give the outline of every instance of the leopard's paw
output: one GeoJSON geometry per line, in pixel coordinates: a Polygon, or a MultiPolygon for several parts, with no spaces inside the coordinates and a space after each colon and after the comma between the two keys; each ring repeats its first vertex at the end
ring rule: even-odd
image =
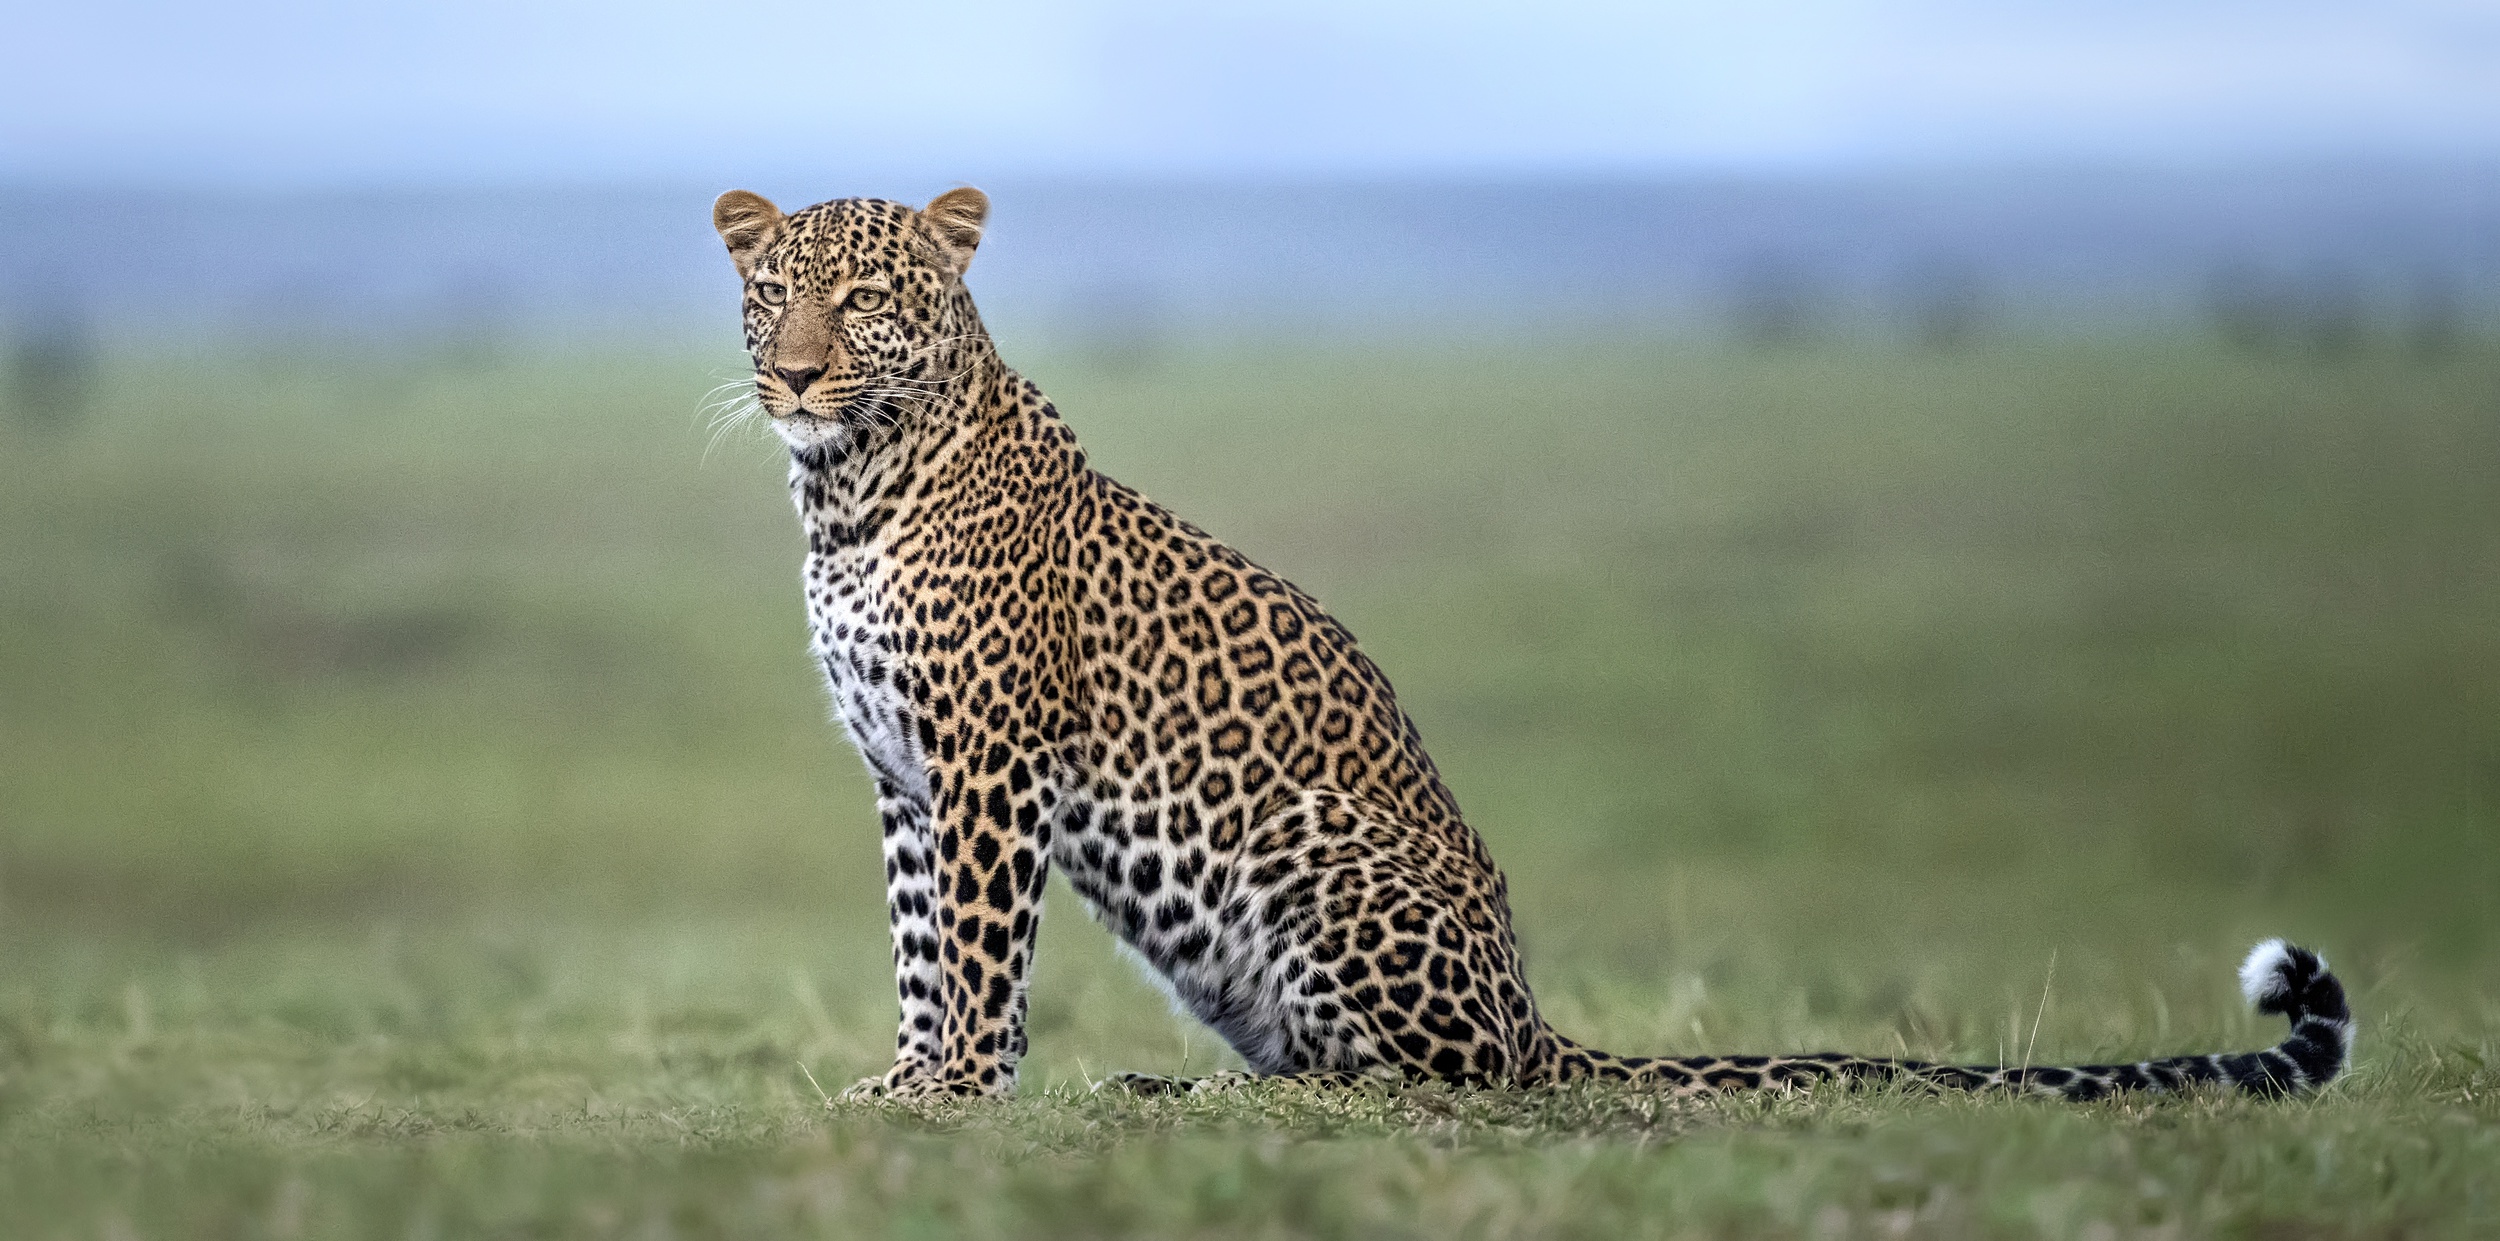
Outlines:
{"type": "Polygon", "coordinates": [[[888,1100],[899,1101],[925,1097],[943,1092],[934,1073],[927,1066],[915,1061],[900,1061],[880,1075],[865,1077],[846,1088],[832,1101],[833,1105],[888,1100]]]}
{"type": "Polygon", "coordinates": [[[1155,1097],[1216,1092],[1241,1086],[1253,1080],[1250,1075],[1238,1072],[1220,1072],[1197,1078],[1184,1078],[1161,1075],[1129,1072],[1114,1074],[1094,1084],[1094,1091],[1113,1090],[1143,1097],[1155,1097]]]}

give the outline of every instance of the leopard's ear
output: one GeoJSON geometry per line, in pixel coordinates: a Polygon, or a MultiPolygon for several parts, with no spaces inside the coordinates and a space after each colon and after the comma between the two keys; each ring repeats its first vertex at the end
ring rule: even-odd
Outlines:
{"type": "Polygon", "coordinates": [[[989,206],[987,196],[977,189],[964,187],[949,191],[932,200],[920,213],[922,223],[950,270],[959,275],[966,270],[982,237],[989,206]]]}
{"type": "Polygon", "coordinates": [[[786,217],[773,203],[759,195],[746,190],[731,190],[719,196],[713,207],[713,222],[741,276],[749,275],[761,250],[778,235],[786,217]]]}

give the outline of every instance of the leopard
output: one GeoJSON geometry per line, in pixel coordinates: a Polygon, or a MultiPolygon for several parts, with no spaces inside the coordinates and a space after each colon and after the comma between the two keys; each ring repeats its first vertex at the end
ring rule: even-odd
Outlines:
{"type": "Polygon", "coordinates": [[[1150,1095],[1229,1089],[1257,1080],[1331,1088],[1428,1084],[1520,1091],[1607,1083],[1674,1096],[1872,1086],[2048,1095],[2070,1100],[2207,1088],[2280,1097],[2318,1090],[2348,1067],[2355,1023],[2340,982],[2317,953],[2274,939],[2256,946],[2240,971],[2246,999],[2291,1027],[2273,1047],[2092,1065],[1966,1065],[1857,1054],[1634,1056],[1584,1046],[1545,1021],[1524,971],[1504,875],[1460,808],[1382,670],[1313,596],[1091,464],[1070,426],[1034,382],[1004,364],[964,280],[990,219],[987,195],[964,186],[924,204],[842,197],[786,213],[760,194],[734,189],[715,200],[712,221],[739,277],[754,407],[788,453],[788,489],[806,542],[800,579],[812,661],[875,792],[898,1017],[892,1064],[828,1102],[1010,1096],[1015,1092],[1046,883],[1054,872],[1185,1012],[1219,1035],[1247,1068],[1195,1078],[1118,1073],[1095,1085],[1150,1095]]]}

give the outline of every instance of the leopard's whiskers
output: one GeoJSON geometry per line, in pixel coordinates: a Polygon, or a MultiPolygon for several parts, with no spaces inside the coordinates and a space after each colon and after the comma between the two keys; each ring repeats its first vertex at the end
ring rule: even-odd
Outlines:
{"type": "Polygon", "coordinates": [[[744,378],[726,381],[708,391],[698,408],[698,416],[709,415],[709,434],[701,459],[704,464],[729,434],[761,417],[764,413],[753,375],[744,378]]]}

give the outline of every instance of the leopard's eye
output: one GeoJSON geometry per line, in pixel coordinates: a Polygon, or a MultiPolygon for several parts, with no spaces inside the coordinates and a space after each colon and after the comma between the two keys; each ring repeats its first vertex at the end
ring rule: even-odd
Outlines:
{"type": "Polygon", "coordinates": [[[776,282],[759,282],[755,287],[756,296],[765,305],[775,307],[782,305],[786,299],[786,286],[776,282]]]}
{"type": "Polygon", "coordinates": [[[872,313],[884,307],[890,300],[890,296],[885,290],[863,286],[854,289],[847,298],[848,309],[855,313],[863,314],[872,313]]]}

